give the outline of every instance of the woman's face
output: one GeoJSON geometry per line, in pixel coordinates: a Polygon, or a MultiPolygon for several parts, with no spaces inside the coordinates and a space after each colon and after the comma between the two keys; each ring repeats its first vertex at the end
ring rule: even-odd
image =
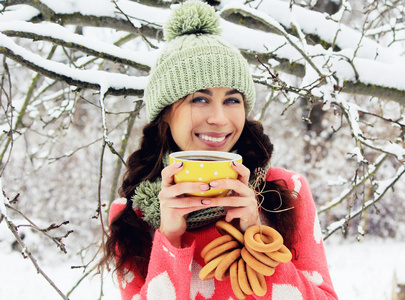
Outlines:
{"type": "Polygon", "coordinates": [[[201,150],[230,151],[238,140],[242,132],[245,122],[245,107],[242,94],[233,89],[222,87],[201,90],[187,96],[184,100],[175,102],[165,114],[165,120],[169,125],[174,140],[181,150],[201,150]]]}

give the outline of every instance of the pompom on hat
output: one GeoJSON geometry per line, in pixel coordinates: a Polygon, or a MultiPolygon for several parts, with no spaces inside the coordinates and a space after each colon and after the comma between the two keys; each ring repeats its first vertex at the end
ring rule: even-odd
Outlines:
{"type": "Polygon", "coordinates": [[[147,110],[147,117],[150,122],[154,121],[161,111],[167,106],[190,94],[203,89],[218,87],[227,87],[238,90],[244,95],[247,105],[247,114],[253,108],[255,100],[255,90],[248,63],[237,48],[231,45],[220,37],[220,19],[212,7],[205,3],[194,1],[189,1],[175,6],[163,30],[166,43],[151,71],[148,83],[145,89],[144,98],[147,110]]]}

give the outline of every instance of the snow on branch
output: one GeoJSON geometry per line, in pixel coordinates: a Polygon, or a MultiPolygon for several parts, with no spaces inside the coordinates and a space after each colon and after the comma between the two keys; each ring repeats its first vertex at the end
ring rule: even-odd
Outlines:
{"type": "Polygon", "coordinates": [[[101,81],[108,85],[107,94],[120,95],[142,95],[146,82],[146,77],[135,77],[122,74],[117,74],[103,71],[91,70],[81,70],[70,68],[64,64],[44,59],[38,55],[37,55],[14,43],[11,39],[0,33],[0,53],[1,53],[36,72],[40,73],[50,78],[57,79],[80,88],[99,90],[101,86],[101,81]]]}
{"type": "MultiPolygon", "coordinates": [[[[16,240],[21,247],[24,258],[28,258],[32,263],[39,274],[41,274],[50,285],[63,299],[67,300],[68,298],[56,285],[48,275],[44,271],[40,266],[37,260],[26,245],[23,240],[20,236],[18,232],[19,226],[15,225],[11,218],[7,215],[7,209],[11,210],[19,214],[24,217],[24,219],[28,221],[30,225],[27,225],[33,229],[40,232],[55,242],[62,251],[66,253],[65,245],[62,241],[62,239],[67,237],[73,231],[68,231],[64,236],[60,237],[56,237],[49,235],[49,231],[56,229],[63,225],[67,224],[69,222],[63,222],[62,224],[58,225],[53,224],[47,227],[48,228],[41,229],[36,225],[19,210],[10,205],[10,202],[7,198],[2,188],[1,179],[0,177],[0,223],[5,219],[6,224],[16,240]]],[[[15,203],[18,199],[15,199],[11,202],[15,203]]]]}
{"type": "Polygon", "coordinates": [[[388,154],[382,154],[377,160],[374,164],[368,166],[368,170],[365,175],[359,178],[356,176],[350,180],[352,184],[350,188],[343,190],[340,195],[328,202],[321,206],[318,210],[318,214],[322,214],[336,206],[344,201],[361,186],[367,181],[372,179],[372,178],[383,164],[386,159],[388,158],[388,154]]]}
{"type": "Polygon", "coordinates": [[[146,52],[139,52],[122,49],[116,46],[94,39],[77,34],[72,33],[64,27],[57,24],[33,24],[28,22],[18,21],[10,21],[8,22],[0,22],[0,31],[4,34],[11,37],[18,37],[31,39],[35,41],[42,40],[51,42],[58,45],[73,49],[79,50],[87,54],[112,61],[118,63],[130,66],[137,69],[145,71],[149,71],[154,59],[154,52],[150,51],[146,52]]]}
{"type": "MultiPolygon", "coordinates": [[[[386,192],[392,188],[395,184],[405,173],[405,166],[401,166],[397,171],[396,175],[393,178],[378,182],[377,183],[377,188],[374,193],[375,198],[367,201],[360,207],[356,210],[348,214],[343,218],[329,225],[324,232],[324,239],[326,239],[330,236],[336,231],[340,229],[344,231],[349,222],[356,217],[360,215],[366,210],[373,206],[382,199],[386,192]]],[[[362,234],[361,232],[358,233],[362,234]]]]}

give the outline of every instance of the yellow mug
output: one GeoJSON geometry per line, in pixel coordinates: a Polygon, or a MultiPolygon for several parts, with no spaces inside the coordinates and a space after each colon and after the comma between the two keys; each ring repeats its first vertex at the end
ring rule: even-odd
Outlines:
{"type": "MultiPolygon", "coordinates": [[[[231,166],[233,162],[242,162],[242,157],[238,154],[229,152],[213,151],[178,151],[180,152],[175,152],[169,155],[169,163],[172,164],[178,162],[183,162],[183,169],[174,176],[175,183],[184,182],[197,182],[208,183],[215,180],[222,179],[235,179],[238,177],[238,173],[231,166]]],[[[192,196],[215,197],[223,197],[230,191],[226,189],[210,189],[210,190],[197,193],[193,193],[187,194],[192,196]]]]}

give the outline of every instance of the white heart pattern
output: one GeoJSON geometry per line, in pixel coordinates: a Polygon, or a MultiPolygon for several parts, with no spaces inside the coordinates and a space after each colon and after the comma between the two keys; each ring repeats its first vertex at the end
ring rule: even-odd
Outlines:
{"type": "Polygon", "coordinates": [[[192,269],[193,269],[191,277],[190,288],[190,298],[191,300],[195,300],[198,293],[200,293],[205,299],[209,299],[212,298],[215,292],[215,283],[214,279],[203,281],[199,278],[198,274],[199,274],[201,269],[203,267],[193,260],[192,265],[192,269]]]}
{"type": "Polygon", "coordinates": [[[289,284],[273,284],[273,287],[272,300],[286,300],[284,299],[293,300],[303,300],[303,297],[301,293],[298,288],[289,284]]]}
{"type": "Polygon", "coordinates": [[[163,300],[161,299],[170,300],[176,300],[176,294],[174,286],[167,272],[168,271],[165,271],[152,279],[149,283],[147,289],[147,299],[150,300],[163,300]]]}
{"type": "Polygon", "coordinates": [[[318,286],[322,284],[323,282],[323,278],[321,274],[319,272],[315,271],[312,272],[308,271],[302,271],[302,272],[306,278],[312,282],[316,285],[318,286]]]}

